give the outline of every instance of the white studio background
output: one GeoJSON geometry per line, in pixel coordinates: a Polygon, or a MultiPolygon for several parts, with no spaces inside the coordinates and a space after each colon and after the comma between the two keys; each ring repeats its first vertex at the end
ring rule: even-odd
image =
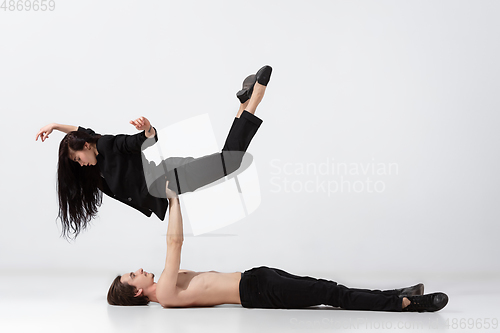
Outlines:
{"type": "Polygon", "coordinates": [[[2,270],[54,270],[105,271],[111,275],[140,267],[159,274],[164,264],[166,221],[148,217],[105,196],[98,218],[73,244],[61,239],[57,219],[56,178],[57,152],[63,133],[52,133],[45,143],[35,141],[36,132],[50,122],[85,126],[103,134],[136,133],[129,120],[145,115],[157,129],[208,112],[221,148],[239,104],[235,96],[244,78],[267,63],[274,67],[272,79],[256,115],[265,120],[249,149],[255,160],[262,190],[262,205],[250,217],[208,235],[185,238],[181,267],[194,270],[240,271],[259,265],[275,266],[297,274],[320,272],[332,278],[349,274],[367,276],[384,273],[409,272],[425,280],[436,274],[498,274],[499,232],[499,117],[500,1],[484,1],[66,1],[56,0],[56,11],[36,12],[0,11],[0,108],[2,116],[2,183],[0,239],[0,266],[2,270]],[[311,170],[329,162],[329,169],[337,163],[368,169],[368,174],[338,176],[311,170]],[[339,188],[329,193],[322,184],[359,181],[357,191],[339,188]],[[378,191],[368,191],[367,181],[378,182],[378,191]],[[379,169],[393,166],[385,175],[379,169]]]}

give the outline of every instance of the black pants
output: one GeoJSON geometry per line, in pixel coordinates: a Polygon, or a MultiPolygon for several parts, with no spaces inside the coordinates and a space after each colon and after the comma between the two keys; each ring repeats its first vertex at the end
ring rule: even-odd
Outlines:
{"type": "Polygon", "coordinates": [[[179,194],[190,192],[194,191],[199,188],[212,183],[234,172],[240,167],[244,155],[250,143],[257,131],[263,121],[261,119],[245,110],[239,118],[235,118],[226,139],[222,152],[220,152],[198,158],[186,157],[187,158],[175,157],[167,158],[158,166],[154,165],[153,169],[149,170],[150,174],[156,174],[154,183],[149,187],[149,193],[155,197],[166,198],[165,190],[166,181],[169,180],[169,189],[179,194]]]}
{"type": "Polygon", "coordinates": [[[395,290],[372,290],[348,288],[333,281],[293,275],[280,269],[261,266],[245,271],[242,275],[239,287],[240,297],[242,306],[248,308],[282,308],[286,309],[301,308],[323,304],[353,310],[398,311],[402,311],[402,299],[395,290]]]}

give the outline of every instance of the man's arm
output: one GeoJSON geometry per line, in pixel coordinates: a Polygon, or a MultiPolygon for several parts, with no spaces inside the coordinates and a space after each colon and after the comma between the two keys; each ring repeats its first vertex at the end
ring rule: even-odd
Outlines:
{"type": "Polygon", "coordinates": [[[182,218],[180,210],[180,204],[179,199],[176,197],[169,199],[169,219],[166,238],[167,246],[167,251],[165,267],[159,279],[156,291],[157,299],[162,306],[179,306],[180,304],[179,294],[181,290],[177,288],[177,279],[180,266],[182,244],[184,239],[183,234],[183,229],[182,218]]]}

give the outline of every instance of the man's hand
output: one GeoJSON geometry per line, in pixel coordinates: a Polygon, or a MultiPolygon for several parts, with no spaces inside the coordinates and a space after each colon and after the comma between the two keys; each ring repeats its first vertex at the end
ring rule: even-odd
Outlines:
{"type": "Polygon", "coordinates": [[[169,200],[170,202],[173,199],[178,198],[177,193],[168,188],[169,181],[167,181],[166,184],[166,193],[167,197],[169,200]]]}
{"type": "Polygon", "coordinates": [[[144,117],[140,117],[135,120],[131,120],[130,123],[131,124],[135,126],[137,130],[141,131],[144,130],[145,132],[146,137],[150,138],[151,137],[155,135],[155,131],[153,127],[151,125],[148,119],[144,117]]]}

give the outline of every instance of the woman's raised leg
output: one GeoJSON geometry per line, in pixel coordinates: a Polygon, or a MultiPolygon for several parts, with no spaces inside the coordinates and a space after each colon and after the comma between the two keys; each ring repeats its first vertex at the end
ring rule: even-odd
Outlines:
{"type": "MultiPolygon", "coordinates": [[[[248,100],[248,104],[243,110],[243,111],[239,112],[237,116],[239,118],[241,114],[244,110],[248,111],[249,113],[254,114],[258,106],[262,100],[264,96],[266,88],[266,86],[262,85],[257,82],[256,81],[252,95],[249,101],[248,100]]],[[[241,106],[240,109],[241,111],[241,106]]]]}

